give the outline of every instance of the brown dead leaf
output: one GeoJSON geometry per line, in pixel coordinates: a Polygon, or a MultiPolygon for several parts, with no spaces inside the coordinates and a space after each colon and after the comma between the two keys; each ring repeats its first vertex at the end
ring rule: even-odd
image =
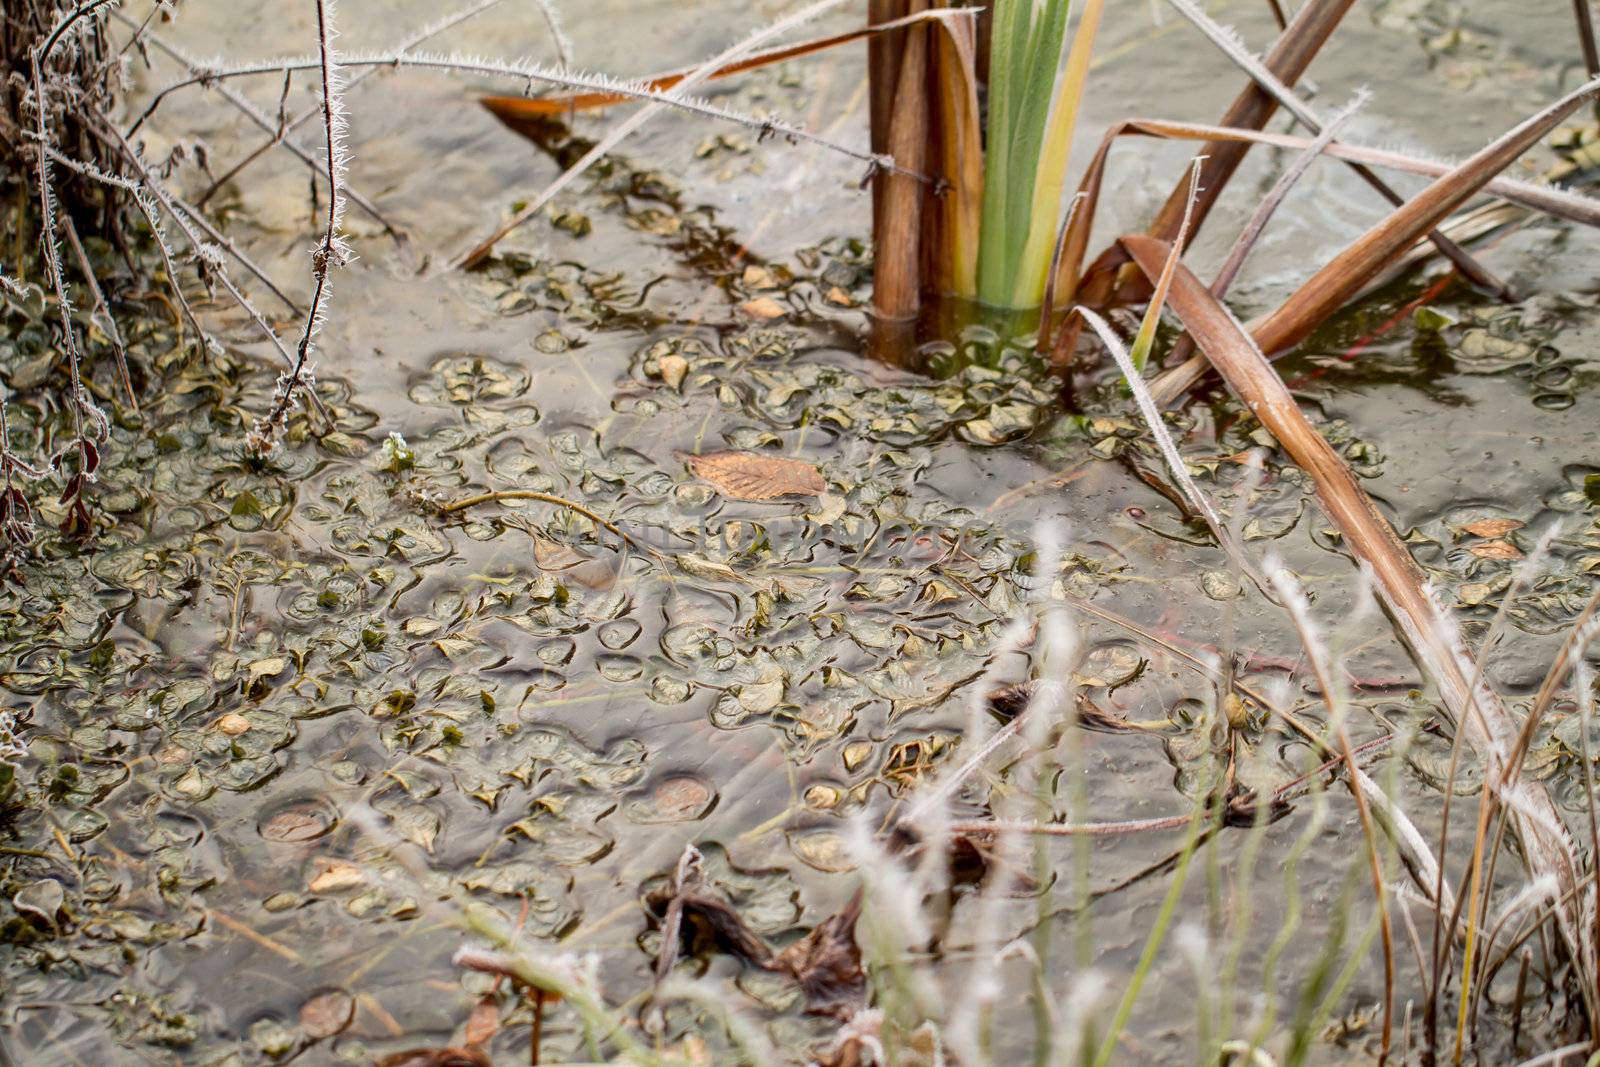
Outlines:
{"type": "MultiPolygon", "coordinates": [[[[1026,711],[1038,684],[1036,679],[1001,686],[987,695],[987,706],[992,715],[1006,723],[1026,711]]],[[[1076,719],[1077,725],[1087,729],[1113,733],[1138,731],[1150,729],[1149,724],[1131,722],[1106,710],[1081,693],[1076,696],[1077,714],[1076,719]]]]}
{"type": "Polygon", "coordinates": [[[767,268],[752,264],[745,267],[741,279],[742,284],[749,290],[761,290],[777,288],[778,283],[772,272],[767,268]]]}
{"type": "Polygon", "coordinates": [[[323,835],[330,829],[331,819],[327,813],[311,805],[303,805],[282,810],[269,817],[262,825],[260,831],[263,838],[274,842],[291,843],[310,841],[323,835]]]}
{"type": "Polygon", "coordinates": [[[1494,560],[1519,560],[1523,558],[1523,553],[1508,541],[1502,540],[1493,540],[1469,546],[1469,551],[1478,558],[1494,560]]]}
{"type": "Polygon", "coordinates": [[[374,1060],[374,1067],[493,1067],[489,1058],[481,1049],[469,1048],[421,1048],[403,1051],[374,1060]]]}
{"type": "Polygon", "coordinates": [[[500,1010],[493,996],[484,996],[474,1007],[467,1022],[463,1036],[468,1046],[481,1046],[487,1044],[499,1031],[501,1024],[500,1010]]]}
{"type": "Polygon", "coordinates": [[[218,730],[229,737],[238,737],[251,730],[251,725],[248,719],[236,713],[228,713],[220,717],[215,724],[218,730]]]}
{"type": "Polygon", "coordinates": [[[861,899],[859,892],[839,913],[828,918],[805,937],[787,948],[773,960],[770,969],[791,974],[805,994],[808,1012],[843,1019],[853,1016],[865,1003],[866,985],[859,948],[855,938],[856,923],[860,913],[861,899]]]}
{"type": "Polygon", "coordinates": [[[313,865],[308,880],[308,889],[315,893],[335,893],[355,888],[365,883],[366,878],[365,872],[358,866],[345,860],[326,858],[313,865]]]}
{"type": "Polygon", "coordinates": [[[1526,525],[1523,521],[1507,518],[1481,520],[1460,526],[1460,531],[1474,536],[1486,538],[1500,538],[1508,533],[1522,528],[1526,525]]]}
{"type": "Polygon", "coordinates": [[[766,320],[770,320],[782,317],[787,314],[787,308],[772,297],[762,296],[745,302],[740,305],[741,309],[755,318],[766,320]]]}
{"type": "Polygon", "coordinates": [[[790,496],[817,496],[827,487],[817,467],[807,462],[750,452],[729,451],[688,457],[689,465],[697,476],[711,483],[726,497],[742,500],[763,501],[790,496]]]}
{"type": "Polygon", "coordinates": [[[306,1000],[299,1009],[299,1025],[304,1034],[311,1040],[319,1040],[342,1033],[353,1021],[355,1010],[355,1000],[344,990],[334,989],[317,994],[306,1000]]]}

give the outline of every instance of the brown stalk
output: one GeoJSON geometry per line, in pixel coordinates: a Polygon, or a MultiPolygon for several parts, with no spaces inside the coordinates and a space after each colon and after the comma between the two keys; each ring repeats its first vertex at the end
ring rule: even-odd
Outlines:
{"type": "MultiPolygon", "coordinates": [[[[1295,85],[1351,7],[1355,0],[1309,0],[1298,12],[1263,60],[1268,70],[1281,81],[1291,86],[1295,85]]],[[[1193,233],[1198,231],[1226,185],[1242,161],[1249,146],[1235,141],[1207,142],[1196,154],[1206,157],[1199,196],[1194,206],[1193,233]]],[[[1252,80],[1236,98],[1219,121],[1220,126],[1253,129],[1262,129],[1279,106],[1272,95],[1252,80]]],[[[1169,241],[1175,237],[1185,211],[1188,180],[1178,182],[1146,231],[1149,235],[1169,241]]],[[[1077,297],[1074,287],[1063,290],[1067,296],[1098,307],[1110,299],[1116,275],[1107,271],[1091,272],[1094,286],[1077,297]]],[[[1061,274],[1075,286],[1080,275],[1088,235],[1086,226],[1081,241],[1069,241],[1066,253],[1070,259],[1061,274]]],[[[1097,266],[1121,266],[1108,262],[1097,266]]]]}
{"type": "MultiPolygon", "coordinates": [[[[878,173],[881,206],[875,214],[874,306],[879,315],[892,319],[908,319],[916,314],[920,300],[921,237],[924,190],[922,182],[898,173],[878,173]]],[[[899,166],[922,174],[928,161],[931,119],[927,86],[930,43],[926,27],[904,29],[904,46],[898,58],[894,93],[888,120],[887,150],[899,166]]],[[[909,0],[914,13],[926,8],[927,0],[909,0]]]]}
{"type": "MultiPolygon", "coordinates": [[[[1369,98],[1363,93],[1358,93],[1351,103],[1333,117],[1312,142],[1290,163],[1255,209],[1238,236],[1212,281],[1209,291],[1220,300],[1225,296],[1270,220],[1289,192],[1333,139],[1342,125],[1369,98]]],[[[1174,346],[1167,362],[1180,363],[1193,353],[1193,340],[1184,334],[1174,346]]]]}
{"type": "Polygon", "coordinates": [[[1591,80],[1600,77],[1600,50],[1597,50],[1592,14],[1589,9],[1590,0],[1573,0],[1574,11],[1579,39],[1587,75],[1591,80]]]}
{"type": "MultiPolygon", "coordinates": [[[[1309,0],[1296,15],[1263,60],[1268,70],[1289,86],[1295,85],[1353,4],[1355,0],[1309,0]]],[[[1248,151],[1248,146],[1232,142],[1208,142],[1198,152],[1206,158],[1201,181],[1201,191],[1194,205],[1193,230],[1198,230],[1248,151]]],[[[1271,94],[1252,81],[1240,92],[1217,125],[1261,130],[1280,105],[1271,94]]],[[[1185,210],[1188,182],[1177,183],[1146,232],[1152,236],[1169,241],[1175,236],[1185,210]]]]}
{"type": "Polygon", "coordinates": [[[929,92],[933,107],[929,166],[936,183],[935,201],[926,215],[923,250],[929,283],[937,293],[975,296],[978,245],[983,192],[982,131],[976,79],[977,28],[975,19],[942,19],[933,33],[929,92]]]}
{"type": "MultiPolygon", "coordinates": [[[[1426,189],[1367,231],[1308,279],[1278,309],[1250,324],[1250,335],[1261,351],[1273,356],[1298,343],[1344,304],[1392,260],[1488,184],[1499,173],[1541,139],[1580,104],[1600,93],[1599,80],[1589,83],[1515,127],[1430,184],[1426,189]]],[[[1169,405],[1202,377],[1207,361],[1197,356],[1155,378],[1151,387],[1159,403],[1169,405]]],[[[1133,246],[1126,241],[1121,244],[1131,253],[1133,246]]]]}
{"type": "MultiPolygon", "coordinates": [[[[1506,750],[1518,733],[1518,723],[1492,688],[1472,685],[1462,650],[1441,623],[1435,603],[1425,589],[1426,577],[1340,457],[1308,422],[1264,354],[1240,324],[1191,271],[1180,265],[1167,301],[1203,351],[1238,396],[1300,466],[1313,476],[1321,506],[1359,560],[1371,571],[1373,581],[1403,640],[1433,679],[1448,712],[1486,766],[1517,831],[1527,866],[1535,876],[1551,875],[1565,895],[1577,884],[1578,868],[1575,846],[1543,785],[1507,777],[1506,750]]],[[[1573,903],[1557,912],[1557,924],[1570,955],[1582,967],[1592,962],[1576,893],[1570,893],[1573,903]]],[[[1158,278],[1171,246],[1145,235],[1125,236],[1121,243],[1148,279],[1158,278]]]]}
{"type": "Polygon", "coordinates": [[[121,382],[134,412],[139,410],[138,400],[132,385],[124,345],[113,315],[95,275],[70,214],[63,213],[61,217],[62,226],[101,318],[107,336],[112,343],[121,382]]]}

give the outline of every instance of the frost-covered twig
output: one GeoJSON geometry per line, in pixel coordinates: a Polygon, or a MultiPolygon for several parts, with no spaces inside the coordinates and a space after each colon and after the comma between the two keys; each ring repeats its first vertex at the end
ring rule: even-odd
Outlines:
{"type": "MultiPolygon", "coordinates": [[[[146,35],[150,43],[190,71],[192,77],[178,85],[204,84],[214,87],[221,96],[263,130],[270,133],[276,133],[278,124],[247,98],[225,85],[218,84],[222,79],[217,73],[170,42],[151,31],[146,35]]],[[[385,229],[392,239],[404,249],[407,245],[407,236],[404,230],[391,222],[371,200],[345,182],[342,191],[343,195],[385,229]]],[[[312,154],[286,136],[282,141],[283,146],[303,162],[321,182],[326,180],[326,169],[312,154]]],[[[162,94],[158,95],[144,114],[128,129],[127,136],[131,138],[154,109],[162,94]]],[[[322,62],[319,55],[310,57],[295,69],[319,69],[322,62]]],[[[128,25],[133,24],[119,13],[118,17],[128,25]]],[[[350,65],[341,57],[341,67],[350,65]]]]}
{"type": "MultiPolygon", "coordinates": [[[[174,198],[152,174],[139,153],[102,112],[96,112],[94,116],[100,131],[122,154],[129,166],[142,181],[143,187],[173,221],[189,243],[195,255],[206,265],[210,277],[219,282],[265,337],[280,353],[288,365],[293,366],[295,359],[262,314],[238,287],[221,264],[220,255],[215,247],[203,240],[186,219],[174,198]]],[[[314,392],[307,391],[304,395],[326,423],[332,421],[314,392]]],[[[155,230],[156,212],[137,200],[155,230]]],[[[179,300],[183,300],[169,261],[167,265],[174,289],[179,292],[179,300]]]]}
{"type": "Polygon", "coordinates": [[[312,254],[314,289],[292,367],[280,378],[270,409],[254,424],[245,444],[250,452],[261,457],[272,451],[290,405],[303,386],[313,387],[313,372],[309,362],[312,345],[321,328],[331,268],[345,265],[350,255],[341,235],[344,200],[342,180],[347,167],[345,140],[346,129],[341,92],[341,73],[332,42],[337,32],[333,22],[333,0],[316,0],[327,176],[330,191],[323,238],[312,254]]]}
{"type": "MultiPolygon", "coordinates": [[[[241,171],[264,153],[283,142],[285,138],[307,122],[321,114],[321,106],[312,106],[287,121],[281,121],[271,137],[261,142],[224,175],[214,181],[196,201],[200,207],[227,182],[237,177],[241,171]]],[[[499,4],[505,0],[478,0],[474,4],[420,27],[397,45],[394,50],[398,54],[407,54],[427,40],[499,4]]],[[[554,13],[546,9],[546,16],[556,37],[557,50],[565,66],[570,66],[570,46],[553,21],[554,13]]],[[[384,68],[373,66],[360,71],[345,84],[347,94],[384,68]]],[[[287,89],[291,72],[285,72],[285,89],[287,89]]],[[[547,0],[539,0],[542,8],[547,0]]]]}
{"type": "MultiPolygon", "coordinates": [[[[471,267],[490,253],[499,240],[537,215],[550,200],[623,140],[730,62],[751,51],[761,44],[842,4],[845,0],[816,0],[802,9],[759,29],[695,68],[665,94],[658,94],[630,117],[615,127],[521,210],[457,261],[456,267],[471,267]]],[[[871,155],[872,173],[894,164],[879,157],[871,155]]],[[[763,132],[775,128],[769,124],[763,124],[763,132]]]]}
{"type": "MultiPolygon", "coordinates": [[[[526,84],[543,83],[577,92],[614,95],[738,125],[756,132],[811,144],[877,168],[931,184],[930,177],[897,165],[889,158],[847,145],[777,119],[763,118],[724,108],[700,97],[681,95],[688,80],[667,91],[656,89],[643,82],[618,79],[599,73],[564,70],[526,59],[507,61],[462,54],[385,52],[342,55],[339,64],[345,68],[416,68],[514,79],[526,84]]],[[[296,56],[200,70],[193,76],[173,83],[160,90],[127,132],[131,136],[147,120],[167,94],[196,85],[212,86],[230,79],[315,69],[320,61],[311,56],[296,56]]],[[[262,117],[262,124],[272,129],[271,120],[262,117]]]]}

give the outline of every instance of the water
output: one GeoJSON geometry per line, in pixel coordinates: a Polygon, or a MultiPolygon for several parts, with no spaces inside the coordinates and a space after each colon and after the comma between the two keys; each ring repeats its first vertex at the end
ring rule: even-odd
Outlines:
{"type": "MultiPolygon", "coordinates": [[[[351,209],[358,262],[336,275],[319,381],[340,433],[316,443],[296,414],[289,445],[263,470],[241,459],[242,432],[277,372],[236,315],[214,311],[234,354],[184,371],[139,417],[124,413],[97,499],[109,523],[93,556],[53,546],[4,591],[6,703],[28,718],[32,758],[21,777],[53,800],[16,818],[6,885],[5,1015],[13,1058],[26,1063],[361,1063],[404,1047],[452,1043],[491,979],[454,968],[456,900],[495,902],[541,947],[594,956],[607,993],[620,1002],[647,990],[658,939],[641,903],[692,842],[706,850],[711,878],[756,932],[781,944],[838,911],[857,885],[845,841],[852,818],[881,825],[919,782],[959,759],[976,677],[1028,678],[1038,649],[1000,649],[1008,623],[1051,587],[1134,620],[1159,642],[1080,613],[1084,691],[1102,710],[1156,730],[1080,733],[1056,746],[1055,810],[1080,821],[1183,815],[1206,793],[1211,687],[1170,651],[1236,650],[1252,686],[1284,685],[1290,705],[1320,715],[1294,632],[1148,479],[1167,477],[1104,368],[1073,382],[1086,418],[1062,412],[1052,380],[1025,349],[977,332],[952,339],[983,358],[946,378],[924,377],[865,357],[867,203],[854,162],[669,115],[471,274],[440,267],[556,174],[552,153],[506,130],[472,103],[472,83],[404,72],[374,77],[352,94],[352,182],[410,234],[409,265],[377,225],[351,209]],[[762,449],[817,465],[825,494],[764,504],[728,499],[689,472],[686,455],[762,449]],[[550,503],[504,500],[441,516],[438,504],[511,488],[568,498],[618,524],[658,556],[550,503]],[[1040,539],[1059,538],[1063,561],[1047,582],[1030,573],[1040,539]],[[52,884],[64,894],[52,922],[22,907],[52,884]],[[415,465],[390,462],[387,435],[402,434],[415,465]],[[786,312],[767,320],[741,306],[765,296],[786,312]],[[664,380],[665,357],[687,361],[681,385],[664,380]]],[[[1505,310],[1462,288],[1408,278],[1350,308],[1280,366],[1473,634],[1481,635],[1514,565],[1466,524],[1515,518],[1514,548],[1559,526],[1552,557],[1487,666],[1508,699],[1525,702],[1590,590],[1600,542],[1583,478],[1595,470],[1593,234],[1538,220],[1488,243],[1483,258],[1528,299],[1505,310]],[[1410,313],[1422,295],[1458,324],[1430,333],[1410,313]]],[[[1468,150],[1556,93],[1572,48],[1564,10],[1484,20],[1443,41],[1451,5],[1390,3],[1354,13],[1314,72],[1328,108],[1377,77],[1352,138],[1468,150]]],[[[1239,1033],[1247,1033],[1296,859],[1301,928],[1267,985],[1292,1006],[1347,911],[1347,953],[1372,915],[1350,797],[1337,789],[1250,837],[1230,829],[1203,851],[1178,906],[1186,940],[1239,937],[1239,1033]]],[[[1357,680],[1356,743],[1427,720],[1420,678],[1380,614],[1362,611],[1350,560],[1281,452],[1253,487],[1242,454],[1271,441],[1215,391],[1184,411],[1182,449],[1222,511],[1248,507],[1247,546],[1295,569],[1357,680]]],[[[1164,867],[1181,831],[1049,844],[1051,973],[1071,974],[1084,941],[1112,991],[1123,989],[1170,882],[1164,867]],[[1081,923],[1068,912],[1080,886],[1096,897],[1081,923]]],[[[1111,12],[1080,133],[1080,161],[1108,122],[1134,114],[1214,120],[1240,81],[1184,28],[1129,4],[1111,12]]],[[[567,12],[578,64],[630,75],[690,62],[783,9],[609,2],[567,12]]],[[[1236,292],[1243,312],[1265,309],[1378,215],[1366,188],[1332,165],[1314,168],[1275,221],[1236,292]]],[[[304,300],[312,220],[305,169],[277,152],[214,201],[242,248],[304,300]]],[[[853,144],[864,141],[862,57],[854,52],[759,72],[716,89],[732,107],[774,110],[853,144]]],[[[1129,1023],[1125,1062],[1191,1062],[1196,975],[1169,943],[1129,1023]]],[[[310,11],[186,9],[169,30],[193,54],[244,57],[307,47],[310,11]]],[[[1131,141],[1100,225],[1106,237],[1137,225],[1182,171],[1186,148],[1131,141]]],[[[1383,970],[1370,947],[1309,1053],[1316,1063],[1372,1054],[1383,970]]],[[[179,135],[207,141],[218,173],[259,138],[219,99],[195,92],[164,107],[150,133],[153,153],[179,135]]],[[[829,1032],[782,983],[716,956],[709,969],[794,1048],[829,1032]]],[[[1369,765],[1432,839],[1449,744],[1424,734],[1406,756],[1369,765]]],[[[1267,790],[1300,775],[1314,754],[1280,726],[1254,721],[1234,755],[1239,781],[1267,790]]],[[[550,55],[536,12],[506,5],[442,36],[440,48],[550,55]]],[[[1258,152],[1240,173],[1194,256],[1204,275],[1283,160],[1258,152]]],[[[345,3],[346,48],[380,45],[436,13],[429,4],[345,3]]],[[[1574,815],[1583,809],[1569,707],[1534,760],[1574,815]]],[[[939,942],[939,972],[956,990],[972,955],[975,902],[966,896],[939,942]]],[[[1014,765],[1002,759],[956,798],[964,819],[1015,802],[1014,765]]],[[[546,1063],[585,1058],[572,1014],[553,1010],[544,1025],[546,1063]]],[[[495,1062],[526,1055],[528,1014],[508,1000],[495,1062]]],[[[1484,1027],[1489,1061],[1505,1052],[1507,992],[1496,985],[1484,1027]]],[[[1271,34],[1264,4],[1214,4],[1255,42],[1271,34]]],[[[1005,916],[1005,937],[1032,935],[1039,902],[1021,899],[1005,916]]],[[[172,327],[158,320],[133,343],[149,359],[172,347],[172,327]]],[[[1560,1021],[1540,1010],[1524,1029],[1553,1045],[1560,1021]]],[[[172,77],[163,61],[135,78],[138,95],[172,77]]],[[[1404,943],[1399,996],[1421,997],[1404,943]]],[[[1452,856],[1470,847],[1471,818],[1456,819],[1452,856]]],[[[247,89],[275,111],[277,83],[247,89]]]]}

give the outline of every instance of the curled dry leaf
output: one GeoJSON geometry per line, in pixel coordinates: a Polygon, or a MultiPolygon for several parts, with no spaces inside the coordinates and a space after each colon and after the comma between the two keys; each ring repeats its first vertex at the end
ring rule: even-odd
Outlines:
{"type": "Polygon", "coordinates": [[[808,1011],[843,1019],[854,1015],[865,1003],[866,981],[861,962],[861,954],[855,938],[855,930],[861,907],[860,892],[838,913],[828,918],[805,937],[787,948],[772,961],[771,969],[791,974],[805,993],[808,1011]]]}
{"type": "Polygon", "coordinates": [[[1523,558],[1523,553],[1508,541],[1496,539],[1479,544],[1470,545],[1469,552],[1479,558],[1493,560],[1518,560],[1523,558]]]}
{"type": "Polygon", "coordinates": [[[1506,518],[1480,520],[1460,526],[1461,531],[1472,536],[1487,538],[1501,538],[1507,533],[1523,528],[1526,524],[1519,520],[1506,518]]]}
{"type": "Polygon", "coordinates": [[[729,451],[687,457],[690,467],[698,477],[712,484],[725,496],[740,500],[763,501],[790,496],[818,496],[827,487],[817,466],[804,461],[765,455],[759,453],[729,451]]]}
{"type": "Polygon", "coordinates": [[[847,1019],[864,1004],[866,985],[854,932],[861,907],[860,895],[800,940],[777,954],[729,903],[719,897],[705,879],[698,849],[687,847],[669,886],[647,896],[646,903],[661,920],[663,940],[657,962],[657,978],[664,978],[676,963],[681,948],[711,947],[733,956],[748,965],[793,978],[805,994],[808,1011],[847,1019]]]}
{"type": "MultiPolygon", "coordinates": [[[[1105,732],[1134,732],[1150,730],[1155,727],[1151,723],[1129,721],[1106,710],[1080,692],[1075,699],[1077,709],[1076,724],[1085,728],[1105,732]]],[[[1025,711],[1037,687],[1036,679],[1001,686],[987,695],[987,707],[992,715],[1004,722],[1009,722],[1025,711]]]]}
{"type": "Polygon", "coordinates": [[[313,893],[335,893],[355,888],[365,883],[366,879],[365,872],[358,866],[345,860],[326,858],[313,865],[308,878],[308,888],[313,893]]]}

